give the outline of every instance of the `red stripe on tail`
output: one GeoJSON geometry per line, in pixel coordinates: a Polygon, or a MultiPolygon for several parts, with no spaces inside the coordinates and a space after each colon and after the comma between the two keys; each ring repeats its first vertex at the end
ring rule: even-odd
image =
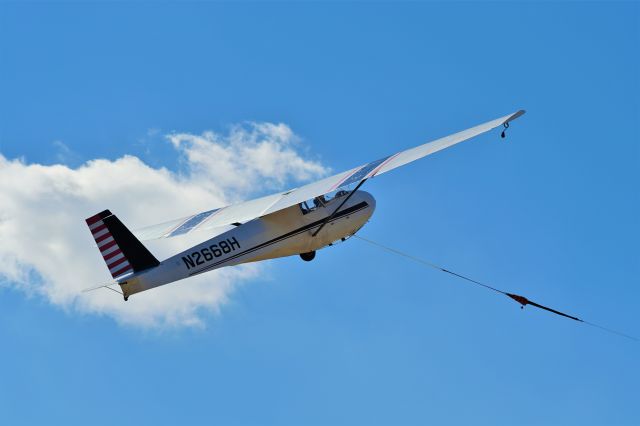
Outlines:
{"type": "Polygon", "coordinates": [[[102,214],[98,214],[86,219],[86,223],[90,226],[99,221],[102,219],[102,214]]]}
{"type": "Polygon", "coordinates": [[[103,255],[104,260],[107,261],[112,258],[122,253],[123,252],[119,249],[118,249],[114,251],[113,252],[106,255],[103,255]]]}
{"type": "Polygon", "coordinates": [[[107,267],[110,269],[112,269],[116,266],[121,264],[127,261],[126,257],[122,257],[122,258],[117,260],[112,263],[107,263],[107,267]]]}
{"type": "MultiPolygon", "coordinates": [[[[98,243],[99,243],[113,236],[108,232],[107,233],[97,238],[94,238],[97,244],[98,243]]],[[[104,249],[104,247],[101,247],[101,249],[104,249]]]]}
{"type": "Polygon", "coordinates": [[[103,246],[99,247],[100,251],[103,252],[107,250],[107,249],[112,247],[116,245],[116,241],[115,240],[108,243],[103,246]]]}
{"type": "Polygon", "coordinates": [[[123,268],[117,271],[112,272],[112,275],[114,278],[125,273],[132,272],[133,270],[131,266],[131,265],[128,264],[123,268]]]}
{"type": "Polygon", "coordinates": [[[99,232],[107,228],[105,224],[103,224],[93,229],[91,229],[92,234],[94,235],[99,232]]]}

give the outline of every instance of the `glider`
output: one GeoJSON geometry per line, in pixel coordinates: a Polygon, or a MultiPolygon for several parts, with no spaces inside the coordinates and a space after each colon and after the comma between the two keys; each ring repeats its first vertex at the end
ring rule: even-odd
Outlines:
{"type": "Polygon", "coordinates": [[[524,114],[524,109],[513,113],[422,145],[382,158],[295,189],[224,207],[144,228],[133,233],[107,209],[85,220],[115,282],[95,288],[108,287],[113,284],[119,284],[125,301],[133,294],[223,267],[287,256],[298,255],[305,261],[313,260],[317,250],[354,235],[372,216],[376,205],[374,197],[359,188],[368,180],[399,167],[499,127],[508,128],[510,122],[524,114]],[[197,231],[207,231],[207,240],[160,262],[140,241],[174,237],[197,231]],[[353,190],[347,189],[352,185],[356,185],[353,190]]]}

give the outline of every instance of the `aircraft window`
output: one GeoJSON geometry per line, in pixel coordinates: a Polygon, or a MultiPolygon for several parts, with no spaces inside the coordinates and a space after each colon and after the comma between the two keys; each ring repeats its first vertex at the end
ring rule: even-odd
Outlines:
{"type": "Polygon", "coordinates": [[[305,215],[309,213],[309,212],[313,210],[313,208],[309,207],[309,206],[306,201],[303,202],[299,204],[301,210],[304,216],[305,215]]]}
{"type": "Polygon", "coordinates": [[[313,199],[313,203],[315,206],[316,207],[323,207],[326,205],[327,201],[324,195],[322,195],[313,199]]]}
{"type": "Polygon", "coordinates": [[[321,195],[321,196],[299,203],[299,206],[303,214],[306,214],[319,208],[324,208],[329,201],[326,195],[321,195]]]}

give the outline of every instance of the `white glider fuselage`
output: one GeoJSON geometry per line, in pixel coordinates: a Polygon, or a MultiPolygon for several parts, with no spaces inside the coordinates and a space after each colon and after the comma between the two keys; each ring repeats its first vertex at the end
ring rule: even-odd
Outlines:
{"type": "Polygon", "coordinates": [[[125,297],[149,289],[223,267],[269,259],[313,252],[341,239],[352,235],[362,227],[370,218],[375,208],[375,201],[372,195],[364,191],[356,191],[340,208],[333,218],[314,236],[312,236],[344,200],[348,193],[336,197],[307,211],[297,205],[252,220],[173,256],[163,261],[157,266],[147,270],[125,276],[118,280],[125,297]]]}

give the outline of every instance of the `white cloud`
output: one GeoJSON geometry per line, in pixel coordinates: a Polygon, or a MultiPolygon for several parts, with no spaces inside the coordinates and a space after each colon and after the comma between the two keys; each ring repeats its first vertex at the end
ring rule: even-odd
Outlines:
{"type": "MultiPolygon", "coordinates": [[[[288,182],[305,180],[326,174],[327,170],[320,163],[306,159],[297,151],[298,140],[289,127],[283,124],[251,123],[233,127],[227,136],[208,131],[200,135],[176,133],[167,136],[183,160],[181,173],[177,173],[164,168],[152,168],[138,158],[127,155],[114,161],[96,158],[76,168],[59,165],[28,164],[23,160],[10,160],[0,155],[0,282],[29,294],[44,298],[68,311],[106,315],[123,324],[146,327],[203,325],[202,312],[218,310],[237,283],[257,277],[263,266],[257,264],[219,270],[152,290],[133,297],[126,303],[116,294],[105,289],[81,294],[81,289],[112,281],[83,220],[107,207],[132,229],[220,206],[265,190],[280,189],[288,182]]],[[[184,239],[177,238],[146,244],[157,257],[163,258],[184,248],[190,243],[184,239]]]]}
{"type": "Polygon", "coordinates": [[[242,195],[255,188],[264,189],[280,187],[290,178],[303,181],[325,173],[326,169],[321,164],[304,159],[293,148],[298,144],[298,140],[289,127],[283,124],[261,123],[250,123],[244,126],[233,126],[228,135],[224,136],[211,132],[205,132],[201,135],[174,133],[168,136],[172,144],[184,154],[190,175],[210,182],[224,191],[242,195]],[[270,135],[266,139],[263,135],[270,135]]]}

